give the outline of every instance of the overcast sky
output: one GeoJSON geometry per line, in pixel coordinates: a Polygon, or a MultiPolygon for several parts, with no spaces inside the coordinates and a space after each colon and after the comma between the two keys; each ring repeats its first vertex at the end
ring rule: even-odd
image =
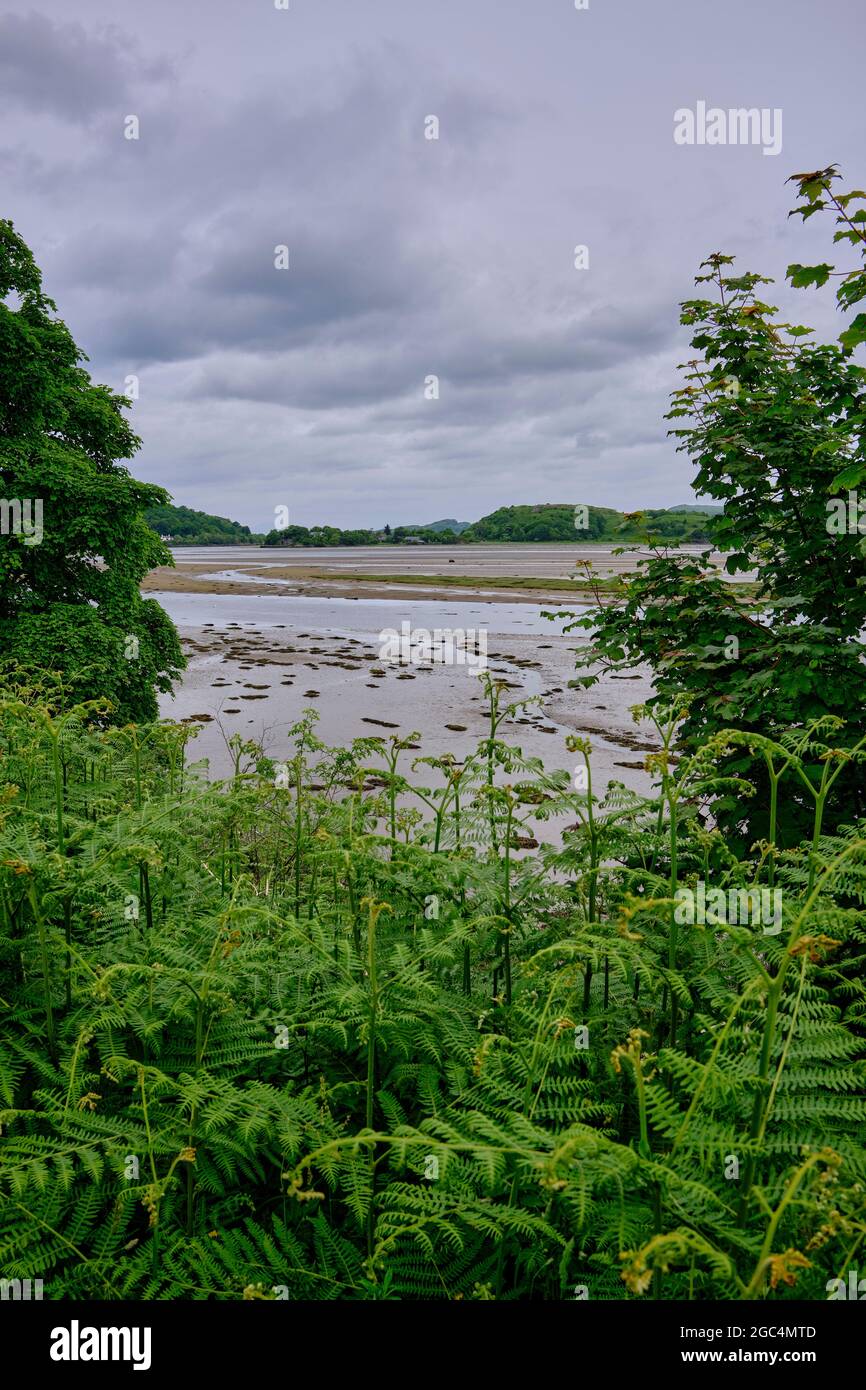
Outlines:
{"type": "MultiPolygon", "coordinates": [[[[688,347],[676,305],[691,294],[699,261],[715,250],[737,255],[738,265],[780,278],[790,260],[830,259],[830,222],[789,220],[791,173],[838,162],[853,186],[866,184],[863,72],[866,7],[858,0],[593,0],[581,11],[569,0],[291,0],[287,11],[263,0],[68,0],[64,5],[0,3],[0,216],[11,217],[43,268],[46,288],[90,360],[91,375],[121,391],[128,375],[140,380],[132,420],[144,443],[133,471],[168,488],[176,501],[269,530],[281,504],[299,524],[378,525],[479,516],[507,503],[561,501],[634,508],[690,501],[691,464],[668,441],[663,414],[688,347]],[[782,153],[765,156],[760,145],[682,146],[673,140],[675,110],[707,106],[782,109],[782,153]],[[588,246],[589,269],[575,269],[575,245],[588,246]],[[275,267],[275,246],[289,247],[289,270],[275,267]],[[439,399],[425,399],[425,379],[439,377],[439,399]],[[429,115],[439,118],[439,140],[424,138],[429,115]],[[126,139],[129,115],[138,117],[139,139],[126,139]]],[[[840,330],[831,293],[790,292],[781,283],[775,301],[834,337],[840,330]]]]}

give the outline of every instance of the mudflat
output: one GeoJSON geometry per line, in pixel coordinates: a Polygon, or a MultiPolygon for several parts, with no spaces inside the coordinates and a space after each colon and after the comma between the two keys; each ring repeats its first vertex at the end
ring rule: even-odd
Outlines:
{"type": "MultiPolygon", "coordinates": [[[[505,699],[518,705],[502,732],[505,740],[548,769],[574,770],[575,758],[565,747],[568,733],[588,734],[594,749],[593,767],[599,789],[613,779],[648,790],[643,758],[658,743],[651,727],[635,725],[629,710],[650,695],[648,672],[606,677],[590,691],[570,687],[577,649],[588,639],[584,632],[565,633],[566,619],[545,617],[546,605],[538,602],[416,596],[394,589],[383,598],[290,593],[269,586],[264,593],[248,587],[233,593],[154,593],[179,629],[189,664],[174,693],[159,700],[162,716],[201,726],[189,756],[207,758],[211,775],[225,775],[232,763],[227,744],[233,733],[258,742],[277,760],[291,756],[290,728],[308,707],[318,714],[317,734],[328,744],[343,745],[356,737],[420,734],[420,752],[437,757],[449,753],[461,762],[487,733],[485,704],[477,670],[468,665],[384,659],[383,636],[407,623],[414,630],[448,629],[483,635],[488,670],[504,684],[505,699]]],[[[438,775],[422,768],[416,776],[423,783],[438,785],[438,775]]],[[[409,765],[420,753],[406,754],[404,772],[414,781],[409,765]]]]}
{"type": "MultiPolygon", "coordinates": [[[[440,545],[321,548],[189,547],[173,549],[175,566],[154,570],[141,585],[145,592],[221,594],[282,592],[295,595],[382,598],[398,593],[444,600],[457,594],[469,595],[481,602],[534,602],[579,597],[586,602],[616,598],[618,577],[635,572],[638,561],[650,552],[639,547],[622,553],[609,543],[564,545],[559,543],[440,545]]],[[[685,553],[700,555],[705,546],[683,547],[685,553]]],[[[720,565],[724,557],[714,554],[711,563],[720,565]]]]}

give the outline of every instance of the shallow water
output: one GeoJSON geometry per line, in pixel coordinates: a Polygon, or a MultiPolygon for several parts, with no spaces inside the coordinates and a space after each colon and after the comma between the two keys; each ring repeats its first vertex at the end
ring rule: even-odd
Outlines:
{"type": "Polygon", "coordinates": [[[428,768],[411,773],[411,758],[449,752],[462,761],[488,732],[478,673],[465,666],[436,664],[425,666],[389,664],[380,659],[381,634],[408,621],[414,627],[484,631],[490,671],[513,684],[506,697],[540,696],[540,703],[516,712],[500,735],[546,767],[573,770],[578,759],[564,747],[567,733],[588,730],[593,747],[593,781],[599,792],[611,778],[645,791],[650,786],[642,765],[646,747],[654,744],[653,732],[635,727],[627,708],[646,699],[650,689],[647,679],[607,679],[588,692],[567,689],[574,672],[574,651],[584,637],[562,634],[562,621],[544,619],[541,605],[443,600],[318,598],[276,594],[153,594],[177,624],[185,643],[190,664],[176,693],[160,701],[161,715],[174,719],[211,716],[189,750],[192,760],[207,758],[211,776],[224,776],[231,767],[226,741],[234,732],[261,742],[269,755],[280,761],[290,756],[289,728],[309,706],[320,715],[316,733],[327,744],[342,745],[357,737],[420,734],[421,753],[404,753],[400,770],[418,785],[435,785],[438,779],[428,768]]]}
{"type": "MultiPolygon", "coordinates": [[[[273,566],[332,572],[338,578],[341,571],[358,574],[443,575],[503,576],[569,579],[584,560],[592,564],[601,577],[634,571],[638,560],[651,552],[641,549],[617,555],[619,547],[608,542],[596,544],[550,543],[441,545],[352,547],[263,547],[253,546],[177,547],[171,550],[178,567],[212,561],[214,570],[252,568],[262,572],[273,566]]],[[[684,553],[698,554],[707,549],[705,545],[681,547],[684,553]]]]}

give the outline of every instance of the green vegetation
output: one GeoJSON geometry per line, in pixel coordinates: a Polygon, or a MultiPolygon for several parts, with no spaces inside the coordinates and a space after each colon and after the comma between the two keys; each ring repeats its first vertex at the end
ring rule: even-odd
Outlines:
{"type": "Polygon", "coordinates": [[[231,520],[187,508],[167,504],[148,508],[144,514],[146,523],[171,545],[210,545],[253,544],[262,538],[252,533],[249,528],[231,520]]]}
{"type": "Polygon", "coordinates": [[[611,533],[614,520],[619,520],[619,514],[609,509],[590,507],[588,511],[588,525],[579,532],[575,527],[575,506],[567,504],[540,504],[503,507],[473,523],[463,535],[465,541],[497,541],[518,542],[599,540],[611,533]]]}
{"type": "Polygon", "coordinates": [[[267,546],[277,546],[284,545],[308,547],[361,546],[378,544],[380,539],[378,533],[366,529],[344,530],[330,526],[319,526],[308,528],[298,525],[293,525],[277,530],[271,530],[264,538],[263,544],[267,546]]]}
{"type": "Polygon", "coordinates": [[[406,542],[411,538],[420,538],[429,544],[450,544],[458,539],[458,535],[438,523],[438,527],[407,526],[392,528],[388,525],[380,532],[362,529],[346,530],[330,526],[317,526],[310,528],[294,525],[269,532],[262,543],[267,546],[333,547],[342,546],[368,546],[380,544],[397,544],[406,542]]]}
{"type": "Polygon", "coordinates": [[[574,504],[539,504],[503,507],[474,523],[436,522],[431,526],[386,527],[380,532],[365,530],[344,531],[330,525],[307,528],[297,525],[271,531],[263,540],[266,546],[346,546],[402,543],[416,537],[428,544],[446,544],[484,542],[534,542],[555,541],[581,544],[588,541],[649,539],[660,543],[708,541],[711,537],[712,509],[703,507],[649,510],[626,514],[607,508],[586,507],[586,525],[576,526],[574,504]]]}
{"type": "Polygon", "coordinates": [[[450,532],[457,537],[473,523],[467,522],[460,522],[453,518],[449,518],[426,524],[415,524],[408,529],[413,532],[423,531],[450,532]]]}
{"type": "MultiPolygon", "coordinates": [[[[729,573],[756,572],[751,606],[702,558],[660,552],[639,563],[637,573],[623,578],[624,604],[591,611],[575,625],[594,631],[591,643],[580,653],[585,685],[592,685],[601,669],[625,670],[649,661],[659,704],[687,707],[682,742],[691,749],[732,727],[774,737],[784,728],[830,717],[839,722],[833,753],[824,766],[822,784],[840,775],[840,796],[826,826],[866,816],[866,783],[861,762],[850,754],[866,734],[863,686],[866,609],[866,539],[856,527],[841,535],[827,532],[828,502],[866,480],[866,371],[852,359],[866,315],[859,315],[835,344],[809,343],[810,329],[773,321],[774,309],[759,298],[764,276],[729,273],[731,257],[714,255],[697,281],[715,290],[715,297],[685,302],[681,320],[692,328],[695,356],[670,413],[675,435],[696,464],[695,491],[724,502],[724,514],[711,523],[729,573]]],[[[757,795],[746,805],[738,795],[719,799],[712,814],[743,845],[765,835],[774,811],[779,766],[765,763],[759,747],[733,746],[725,769],[754,783],[757,795]]],[[[803,217],[834,208],[838,227],[834,240],[856,247],[866,261],[866,210],[854,211],[866,194],[834,195],[835,169],[796,177],[803,217]]],[[[788,800],[778,828],[783,843],[797,843],[813,819],[814,794],[804,786],[788,800]]],[[[839,304],[846,309],[866,296],[866,270],[841,272],[839,304]]],[[[795,286],[824,281],[833,267],[789,267],[795,286]]]]}
{"type": "Polygon", "coordinates": [[[42,290],[40,274],[29,251],[9,221],[0,221],[0,659],[35,672],[41,669],[62,673],[71,702],[100,697],[110,699],[120,719],[152,719],[156,714],[155,690],[168,690],[184,664],[173,624],[155,601],[141,598],[139,582],[155,566],[172,563],[170,554],[143,520],[142,509],[168,500],[164,489],[134,480],[119,460],[131,458],[141,444],[121,412],[128,401],[91,381],[81,362],[85,359],[42,290]]]}
{"type": "Polygon", "coordinates": [[[669,510],[661,509],[622,513],[609,508],[586,507],[586,524],[576,527],[575,504],[540,504],[501,508],[470,526],[460,538],[464,541],[543,542],[554,541],[573,543],[610,540],[623,541],[649,538],[663,542],[701,542],[711,540],[711,518],[703,511],[669,510]]]}
{"type": "MultiPolygon", "coordinates": [[[[312,711],[295,729],[281,765],[234,737],[235,776],[211,786],[185,763],[189,726],[150,726],[99,733],[96,708],[59,709],[37,697],[0,704],[4,758],[0,850],[0,1086],[3,1132],[0,1246],[6,1275],[44,1278],[47,1297],[180,1298],[446,1298],[569,1299],[583,1286],[596,1298],[824,1298],[826,1280],[844,1274],[864,1238],[862,903],[866,900],[866,838],[851,830],[811,840],[793,852],[764,845],[742,860],[695,812],[715,796],[748,788],[718,774],[719,739],[674,764],[675,718],[660,719],[655,796],[640,797],[614,786],[601,803],[592,791],[590,745],[571,740],[587,791],[523,758],[503,737],[521,705],[503,706],[501,684],[487,677],[491,735],[464,764],[413,755],[428,785],[410,790],[404,774],[418,736],[325,749],[315,737],[312,711]],[[676,892],[699,879],[736,892],[781,887],[784,907],[778,934],[747,925],[677,925],[676,892]],[[530,817],[567,817],[563,842],[537,851],[530,817]]],[[[792,789],[829,747],[833,729],[816,726],[761,745],[792,789]]]]}
{"type": "MultiPolygon", "coordinates": [[[[340,570],[340,577],[343,582],[412,586],[426,585],[439,590],[447,588],[496,589],[535,591],[573,592],[590,597],[600,594],[611,595],[621,593],[619,576],[606,579],[587,577],[559,579],[550,577],[485,575],[481,579],[479,575],[441,574],[385,574],[376,572],[340,570]]],[[[307,579],[333,580],[333,572],[304,572],[307,579]]]]}

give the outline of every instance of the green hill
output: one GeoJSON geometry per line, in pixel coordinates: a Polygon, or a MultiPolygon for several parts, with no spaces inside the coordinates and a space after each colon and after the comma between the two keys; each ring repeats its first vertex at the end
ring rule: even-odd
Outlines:
{"type": "Polygon", "coordinates": [[[501,508],[470,526],[461,536],[462,541],[562,542],[640,539],[648,533],[667,541],[680,540],[702,542],[710,540],[710,518],[705,511],[655,509],[626,513],[607,508],[586,507],[585,526],[576,526],[576,504],[536,504],[501,508]]]}
{"type": "Polygon", "coordinates": [[[462,539],[466,541],[566,541],[573,542],[577,539],[599,539],[609,533],[611,519],[618,519],[619,514],[611,510],[592,507],[588,509],[587,527],[579,532],[575,528],[575,504],[539,504],[514,506],[501,508],[477,521],[464,532],[462,539]]]}
{"type": "Polygon", "coordinates": [[[404,529],[411,531],[419,531],[423,530],[437,532],[450,531],[458,536],[471,527],[472,522],[461,522],[451,518],[424,524],[414,524],[404,529]]]}
{"type": "Polygon", "coordinates": [[[256,543],[260,538],[252,533],[249,528],[226,518],[215,516],[181,506],[166,505],[147,509],[144,514],[148,525],[169,543],[176,545],[207,545],[246,544],[256,543]]]}

